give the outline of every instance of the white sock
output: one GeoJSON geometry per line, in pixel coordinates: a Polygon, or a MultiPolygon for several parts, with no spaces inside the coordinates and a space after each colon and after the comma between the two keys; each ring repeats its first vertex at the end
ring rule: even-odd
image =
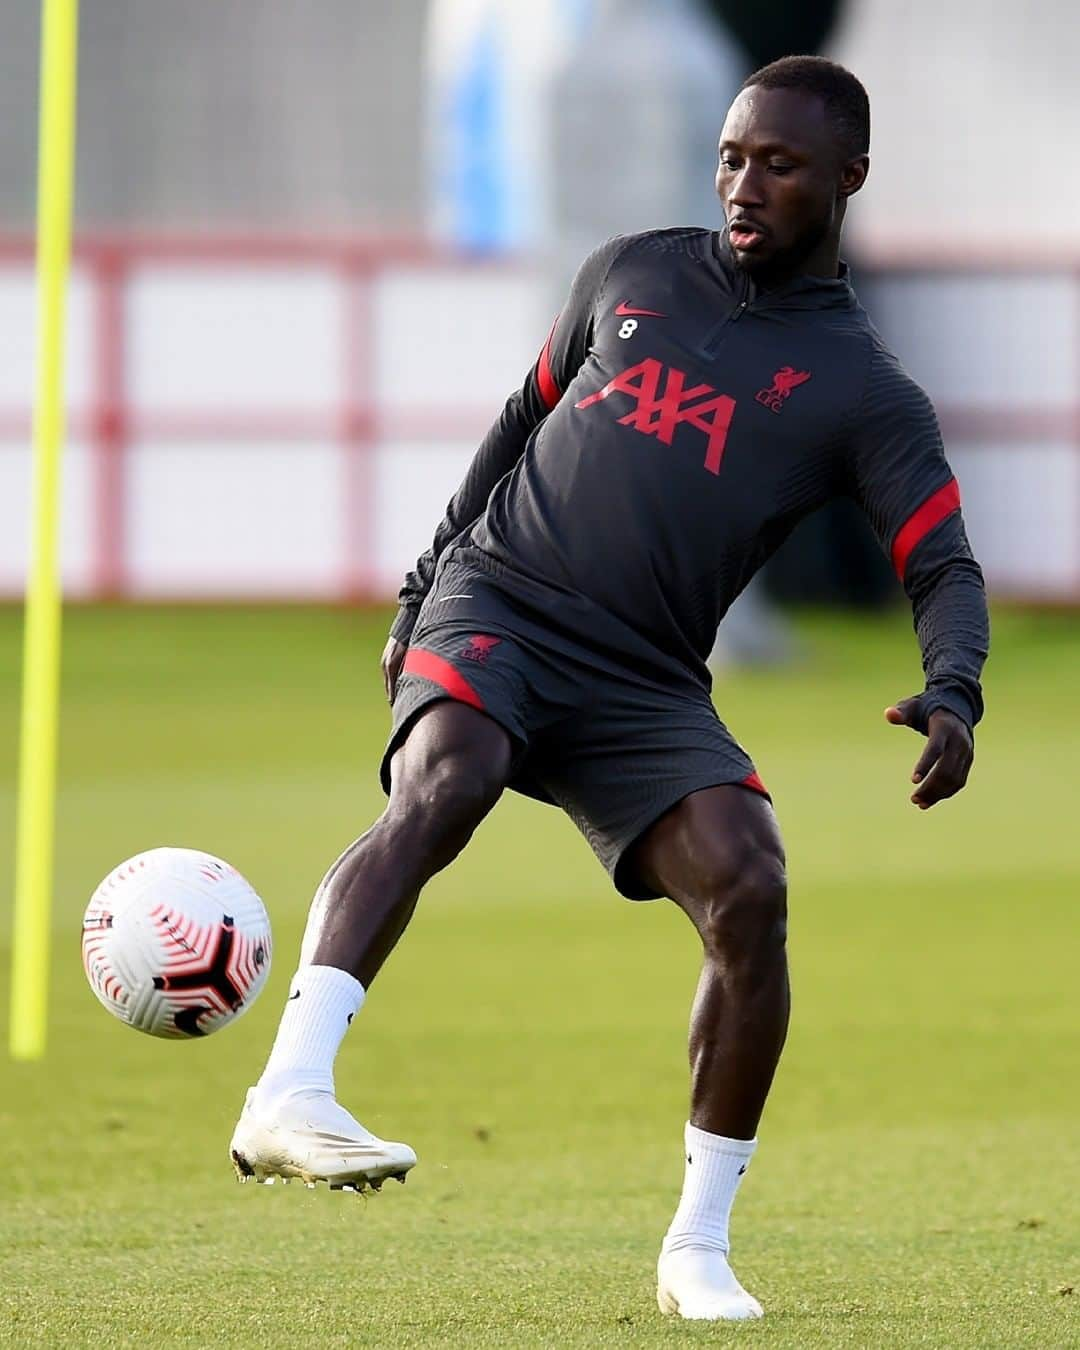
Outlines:
{"type": "Polygon", "coordinates": [[[333,1064],[347,1028],[365,1000],[365,991],[360,982],[346,972],[331,966],[310,965],[299,968],[293,978],[288,999],[270,1055],[257,1087],[264,1100],[299,1091],[322,1091],[334,1094],[333,1064]]]}
{"type": "Polygon", "coordinates": [[[688,1122],[684,1133],[686,1162],[681,1199],[662,1246],[663,1253],[689,1248],[704,1248],[728,1253],[729,1248],[728,1230],[731,1210],[740,1183],[756,1148],[757,1140],[737,1140],[700,1130],[688,1122]]]}

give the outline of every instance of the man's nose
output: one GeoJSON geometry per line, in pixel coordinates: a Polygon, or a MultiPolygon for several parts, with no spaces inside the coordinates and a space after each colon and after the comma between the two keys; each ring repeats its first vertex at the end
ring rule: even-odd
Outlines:
{"type": "Polygon", "coordinates": [[[764,182],[761,169],[748,162],[736,176],[731,186],[729,200],[732,204],[741,207],[761,206],[764,199],[764,182]]]}

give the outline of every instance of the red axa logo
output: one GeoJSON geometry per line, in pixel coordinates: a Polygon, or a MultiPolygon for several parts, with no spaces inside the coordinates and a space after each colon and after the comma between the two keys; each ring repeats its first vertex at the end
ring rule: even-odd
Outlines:
{"type": "Polygon", "coordinates": [[[473,635],[461,653],[461,658],[467,660],[483,664],[487,662],[494,647],[500,643],[502,639],[486,635],[473,635]]]}
{"type": "Polygon", "coordinates": [[[773,382],[770,387],[759,390],[754,399],[774,413],[780,413],[793,390],[811,378],[811,371],[796,371],[793,366],[788,365],[779,369],[773,376],[773,382]]]}
{"type": "Polygon", "coordinates": [[[610,381],[599,391],[578,402],[575,408],[584,409],[615,394],[623,394],[634,400],[634,410],[618,418],[618,422],[644,434],[656,436],[663,444],[671,447],[676,428],[685,423],[703,433],[707,439],[704,466],[710,473],[718,474],[729,428],[736,404],[733,398],[720,394],[709,384],[699,383],[686,388],[686,373],[672,366],[665,369],[661,361],[649,358],[631,367],[610,381]]]}

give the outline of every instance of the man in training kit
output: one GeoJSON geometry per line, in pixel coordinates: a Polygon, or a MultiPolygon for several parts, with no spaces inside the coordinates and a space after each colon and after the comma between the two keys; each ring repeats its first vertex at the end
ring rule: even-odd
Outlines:
{"type": "Polygon", "coordinates": [[[727,607],[802,517],[841,493],[859,501],[912,601],[926,689],[886,710],[886,719],[928,737],[912,776],[914,805],[925,810],[963,788],[973,759],[972,729],[983,711],[979,680],[989,641],[985,597],[930,401],[885,346],[853,294],[838,249],[847,202],[868,176],[869,110],[864,88],[847,70],[821,58],[787,57],[751,75],[726,115],[716,181],[726,228],[665,228],[606,242],[585,261],[539,358],[482,443],[428,550],[408,577],[382,663],[394,719],[381,777],[390,799],[383,816],[335,862],[318,890],[277,1040],[232,1138],[232,1159],[241,1176],[297,1176],[360,1188],[406,1172],[417,1160],[409,1146],[376,1139],[334,1100],[333,1062],[346,1029],[411,918],[421,887],[456,856],[507,785],[564,808],[627,898],[671,897],[698,930],[705,956],[690,1023],[691,1086],[683,1194],[660,1251],[658,1297],[662,1310],[694,1319],[744,1319],[762,1315],[727,1263],[729,1215],[785,1039],[789,1010],[784,853],[770,799],[750,760],[715,714],[705,662],[727,607]]]}

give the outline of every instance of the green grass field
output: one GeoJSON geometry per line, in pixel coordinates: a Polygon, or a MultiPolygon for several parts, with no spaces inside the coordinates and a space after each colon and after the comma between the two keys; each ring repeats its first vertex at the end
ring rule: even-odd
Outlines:
{"type": "MultiPolygon", "coordinates": [[[[387,722],[376,670],[386,617],[321,610],[76,609],[67,616],[51,1044],[43,1065],[0,1064],[0,1129],[7,1167],[0,1192],[0,1342],[57,1345],[671,1346],[726,1341],[794,1347],[1071,1347],[1080,1335],[1080,1034],[1077,992],[1080,871],[1080,625],[1075,618],[999,613],[977,766],[967,794],[923,816],[906,802],[918,738],[883,724],[881,708],[918,688],[917,650],[902,612],[874,621],[802,620],[808,658],[798,670],[724,678],[717,701],[774,792],[790,855],[794,1024],[753,1167],[734,1214],[734,1266],[767,1308],[763,1323],[733,1327],[666,1323],[654,1307],[653,1260],[681,1184],[685,1022],[699,959],[688,923],[666,902],[634,906],[617,897],[576,831],[555,810],[512,797],[502,802],[459,863],[429,888],[412,929],[375,988],[337,1063],[340,1096],[375,1130],[412,1142],[422,1159],[408,1186],[370,1198],[234,1185],[225,1148],[246,1087],[258,1075],[288,982],[309,897],[327,863],[381,808],[374,770],[387,722]],[[168,842],[206,848],[232,860],[264,895],[276,927],[275,970],[259,1005],[235,1027],[203,1043],[153,1042],[109,1019],[85,986],[78,957],[78,919],[94,885],[122,857],[168,842]]],[[[10,889],[20,614],[0,610],[0,853],[10,889]]],[[[10,904],[3,905],[3,1022],[5,1043],[10,904]]]]}

